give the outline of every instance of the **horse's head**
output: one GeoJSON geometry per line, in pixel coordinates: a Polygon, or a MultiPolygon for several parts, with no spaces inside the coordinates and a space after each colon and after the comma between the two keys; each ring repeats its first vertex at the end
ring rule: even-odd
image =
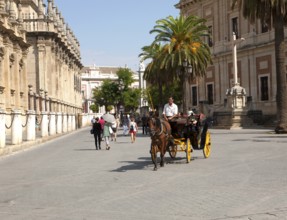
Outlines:
{"type": "Polygon", "coordinates": [[[161,128],[162,130],[161,125],[162,127],[160,119],[156,117],[151,116],[148,118],[148,122],[147,120],[148,124],[151,137],[152,136],[153,136],[158,133],[160,133],[161,130],[161,128]]]}

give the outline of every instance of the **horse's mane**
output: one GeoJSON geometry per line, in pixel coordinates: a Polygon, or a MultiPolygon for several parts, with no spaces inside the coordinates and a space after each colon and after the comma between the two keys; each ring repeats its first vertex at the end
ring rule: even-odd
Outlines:
{"type": "Polygon", "coordinates": [[[161,125],[161,120],[159,118],[155,118],[156,122],[155,121],[156,127],[159,127],[160,129],[161,125]]]}

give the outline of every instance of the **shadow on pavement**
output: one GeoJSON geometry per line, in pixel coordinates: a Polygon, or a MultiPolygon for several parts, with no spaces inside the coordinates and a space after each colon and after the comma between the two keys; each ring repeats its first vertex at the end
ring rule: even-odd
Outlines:
{"type": "Polygon", "coordinates": [[[150,158],[148,157],[140,157],[142,158],[138,158],[143,161],[138,161],[140,160],[132,161],[120,161],[120,163],[128,163],[128,165],[125,165],[118,168],[114,170],[111,170],[111,172],[126,172],[132,170],[139,170],[143,169],[148,166],[153,164],[150,158]]]}

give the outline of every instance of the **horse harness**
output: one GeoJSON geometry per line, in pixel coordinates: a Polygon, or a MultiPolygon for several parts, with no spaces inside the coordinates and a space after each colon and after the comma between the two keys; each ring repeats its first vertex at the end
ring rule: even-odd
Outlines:
{"type": "MultiPolygon", "coordinates": [[[[160,137],[163,133],[165,137],[167,140],[170,136],[170,133],[167,128],[166,124],[164,124],[162,120],[158,119],[156,120],[159,120],[160,128],[159,130],[155,130],[154,128],[150,128],[151,138],[152,139],[157,142],[161,142],[160,137]]],[[[151,119],[154,125],[155,124],[157,123],[155,118],[151,118],[151,119]]]]}

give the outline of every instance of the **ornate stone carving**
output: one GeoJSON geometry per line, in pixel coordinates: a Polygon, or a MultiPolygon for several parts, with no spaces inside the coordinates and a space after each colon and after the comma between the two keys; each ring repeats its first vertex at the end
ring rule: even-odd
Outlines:
{"type": "Polygon", "coordinates": [[[4,57],[5,53],[5,51],[4,47],[0,47],[0,63],[4,57]]]}
{"type": "Polygon", "coordinates": [[[9,58],[10,62],[10,68],[14,65],[15,59],[15,55],[12,53],[9,58]]]}

